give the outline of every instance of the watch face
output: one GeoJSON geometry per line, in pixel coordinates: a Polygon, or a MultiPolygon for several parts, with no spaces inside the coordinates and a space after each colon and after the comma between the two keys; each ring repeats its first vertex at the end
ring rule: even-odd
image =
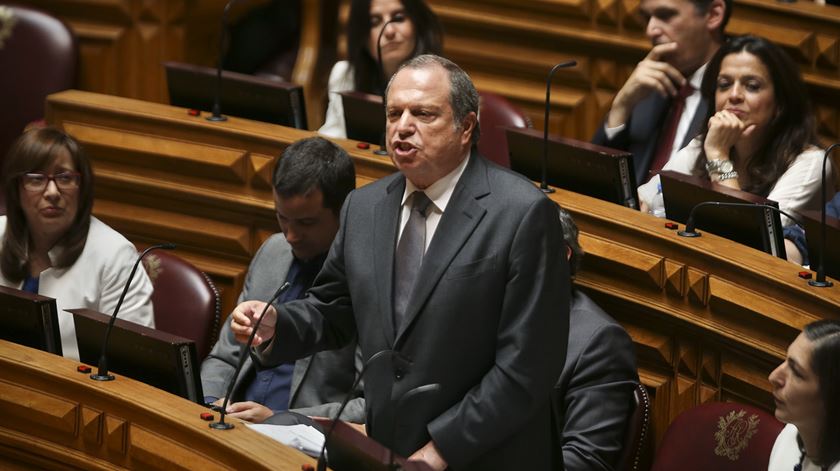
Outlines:
{"type": "Polygon", "coordinates": [[[732,162],[728,160],[721,162],[719,169],[720,173],[727,173],[733,171],[734,167],[732,162]]]}

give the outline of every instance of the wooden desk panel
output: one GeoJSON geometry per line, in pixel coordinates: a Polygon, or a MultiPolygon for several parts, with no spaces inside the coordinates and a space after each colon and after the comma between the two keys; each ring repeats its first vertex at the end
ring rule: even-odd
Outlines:
{"type": "MultiPolygon", "coordinates": [[[[653,397],[653,431],[657,441],[675,415],[690,406],[712,400],[736,400],[773,408],[766,375],[782,360],[787,346],[807,322],[824,317],[840,318],[840,285],[827,289],[812,288],[796,275],[800,267],[710,234],[694,239],[682,238],[663,226],[664,221],[631,209],[559,189],[550,197],[571,212],[581,229],[581,243],[587,253],[576,283],[625,326],[636,344],[640,376],[653,397]]],[[[312,133],[238,119],[219,124],[188,116],[181,108],[69,90],[49,97],[48,120],[78,136],[91,151],[97,178],[97,201],[93,212],[140,245],[168,239],[181,245],[179,252],[215,278],[225,289],[225,312],[230,310],[251,257],[267,235],[277,230],[268,182],[271,159],[291,142],[312,133]],[[211,158],[202,163],[204,152],[211,158]]],[[[390,160],[356,148],[354,141],[337,140],[353,156],[360,186],[395,171],[390,160]]]]}
{"type": "Polygon", "coordinates": [[[0,467],[7,469],[147,469],[152,470],[199,469],[203,470],[268,469],[300,470],[302,464],[314,464],[315,460],[251,430],[237,419],[230,420],[236,427],[226,431],[213,430],[198,416],[208,409],[160,390],[118,375],[114,382],[97,382],[76,371],[76,363],[67,359],[0,340],[0,413],[5,418],[0,424],[0,467]]]}

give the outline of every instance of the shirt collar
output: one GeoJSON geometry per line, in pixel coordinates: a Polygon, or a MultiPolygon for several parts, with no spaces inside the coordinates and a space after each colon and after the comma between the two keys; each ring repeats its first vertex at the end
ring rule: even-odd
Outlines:
{"type": "Polygon", "coordinates": [[[436,209],[440,212],[444,212],[459,180],[464,171],[469,160],[471,150],[469,150],[458,166],[448,174],[438,180],[424,190],[419,190],[411,181],[406,178],[406,185],[403,197],[402,196],[401,206],[406,204],[408,198],[414,191],[423,191],[430,200],[436,209]]]}
{"type": "Polygon", "coordinates": [[[695,92],[700,91],[703,79],[708,63],[705,63],[696,70],[692,75],[689,80],[690,85],[692,86],[695,92]]]}

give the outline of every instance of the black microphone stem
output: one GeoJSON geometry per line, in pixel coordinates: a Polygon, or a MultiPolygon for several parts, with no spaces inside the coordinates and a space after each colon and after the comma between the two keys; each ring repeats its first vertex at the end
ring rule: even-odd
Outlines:
{"type": "Polygon", "coordinates": [[[570,60],[556,64],[551,70],[548,75],[546,83],[546,98],[545,102],[543,156],[542,165],[542,171],[540,189],[545,193],[552,193],[556,190],[549,188],[547,181],[548,140],[549,120],[551,81],[553,76],[558,69],[572,67],[578,63],[574,60],[570,60]]]}
{"type": "Polygon", "coordinates": [[[326,450],[328,441],[331,436],[342,413],[351,399],[351,396],[358,386],[359,383],[365,374],[369,366],[374,363],[380,358],[386,354],[396,354],[396,350],[386,349],[373,354],[364,364],[361,370],[351,386],[350,390],[342,402],[332,421],[330,427],[324,437],[324,442],[320,451],[317,463],[317,471],[325,471],[326,467],[326,450]]]}
{"type": "MultiPolygon", "coordinates": [[[[381,40],[388,25],[392,23],[402,23],[406,17],[401,14],[397,14],[384,23],[377,39],[377,62],[379,70],[379,78],[382,102],[384,106],[386,100],[385,95],[385,89],[388,81],[385,77],[384,65],[382,61],[381,48],[381,40]]],[[[380,143],[380,149],[374,151],[375,154],[380,155],[387,155],[385,140],[386,138],[385,133],[383,133],[380,143]]]]}
{"type": "Polygon", "coordinates": [[[211,116],[205,118],[209,121],[219,122],[227,120],[227,117],[221,114],[221,89],[222,77],[224,44],[227,31],[227,18],[229,10],[237,0],[230,0],[225,6],[221,20],[221,24],[219,36],[219,48],[217,72],[215,87],[214,100],[211,116]]]}
{"type": "Polygon", "coordinates": [[[697,209],[706,206],[727,206],[769,209],[786,216],[798,226],[802,228],[804,227],[800,221],[789,213],[770,205],[764,204],[740,203],[735,203],[711,201],[708,201],[699,203],[692,208],[686,221],[685,231],[678,231],[678,235],[685,237],[699,237],[701,234],[695,231],[694,216],[697,209]]]}
{"type": "Polygon", "coordinates": [[[142,259],[150,252],[157,249],[162,249],[171,250],[176,248],[175,244],[168,243],[151,246],[147,248],[140,254],[135,262],[119,299],[106,329],[98,365],[98,370],[96,374],[91,374],[90,377],[95,380],[102,381],[108,381],[113,380],[116,378],[108,372],[107,359],[106,354],[112,329],[122,304],[138,267],[142,259]]]}
{"type": "Polygon", "coordinates": [[[226,430],[234,428],[234,424],[225,423],[226,410],[232,394],[234,386],[243,366],[261,322],[267,310],[276,299],[291,287],[291,283],[287,281],[277,289],[265,306],[253,327],[252,332],[247,341],[240,349],[240,353],[239,362],[226,392],[224,400],[220,412],[220,418],[218,422],[213,422],[208,425],[212,428],[219,430],[226,430]]]}
{"type": "Polygon", "coordinates": [[[816,273],[816,279],[808,281],[810,286],[819,287],[829,287],[833,286],[833,282],[826,280],[825,266],[826,250],[826,205],[827,201],[826,192],[826,163],[833,150],[840,145],[840,143],[835,143],[828,147],[825,152],[822,164],[821,197],[821,223],[820,250],[816,273]]]}

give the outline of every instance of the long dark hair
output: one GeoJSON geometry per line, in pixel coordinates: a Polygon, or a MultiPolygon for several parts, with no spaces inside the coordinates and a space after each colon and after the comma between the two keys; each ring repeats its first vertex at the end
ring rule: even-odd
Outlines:
{"type": "MultiPolygon", "coordinates": [[[[702,132],[702,139],[705,139],[708,129],[708,121],[716,112],[715,100],[718,76],[723,59],[730,54],[746,52],[758,58],[768,70],[774,89],[776,112],[764,133],[765,138],[757,152],[739,167],[738,157],[733,149],[732,159],[742,174],[739,179],[743,190],[766,197],[775,184],[800,153],[809,147],[819,145],[816,130],[816,121],[812,111],[806,88],[796,65],[784,51],[764,38],[748,35],[733,38],[723,44],[710,62],[704,76],[701,88],[702,94],[710,104],[702,132]]],[[[705,168],[706,158],[705,151],[702,147],[693,172],[697,176],[709,178],[705,168]]]]}
{"type": "Polygon", "coordinates": [[[819,391],[825,410],[822,422],[820,441],[818,448],[819,464],[826,467],[840,461],[840,321],[834,320],[822,320],[807,324],[803,330],[805,335],[813,344],[813,349],[811,357],[811,369],[819,379],[819,391]]]}
{"type": "Polygon", "coordinates": [[[20,282],[29,274],[28,246],[32,240],[22,207],[20,195],[21,178],[25,173],[42,170],[48,167],[62,150],[68,152],[77,170],[81,174],[80,185],[78,192],[78,210],[75,218],[67,233],[55,244],[63,248],[61,255],[53,261],[56,268],[70,267],[76,261],[84,248],[88,232],[93,202],[93,177],[90,164],[80,145],[69,135],[58,129],[49,127],[31,129],[18,138],[11,147],[3,164],[2,185],[6,200],[7,210],[6,230],[0,248],[0,269],[5,277],[12,282],[20,282]]]}
{"type": "MultiPolygon", "coordinates": [[[[381,77],[376,58],[368,50],[367,46],[371,28],[370,15],[371,0],[353,0],[348,21],[347,41],[348,45],[348,58],[354,72],[355,90],[375,94],[382,94],[384,85],[388,81],[386,77],[381,77]]],[[[400,0],[407,16],[413,22],[415,34],[415,48],[410,57],[428,53],[437,54],[442,53],[443,32],[438,18],[423,0],[400,0]]]]}

